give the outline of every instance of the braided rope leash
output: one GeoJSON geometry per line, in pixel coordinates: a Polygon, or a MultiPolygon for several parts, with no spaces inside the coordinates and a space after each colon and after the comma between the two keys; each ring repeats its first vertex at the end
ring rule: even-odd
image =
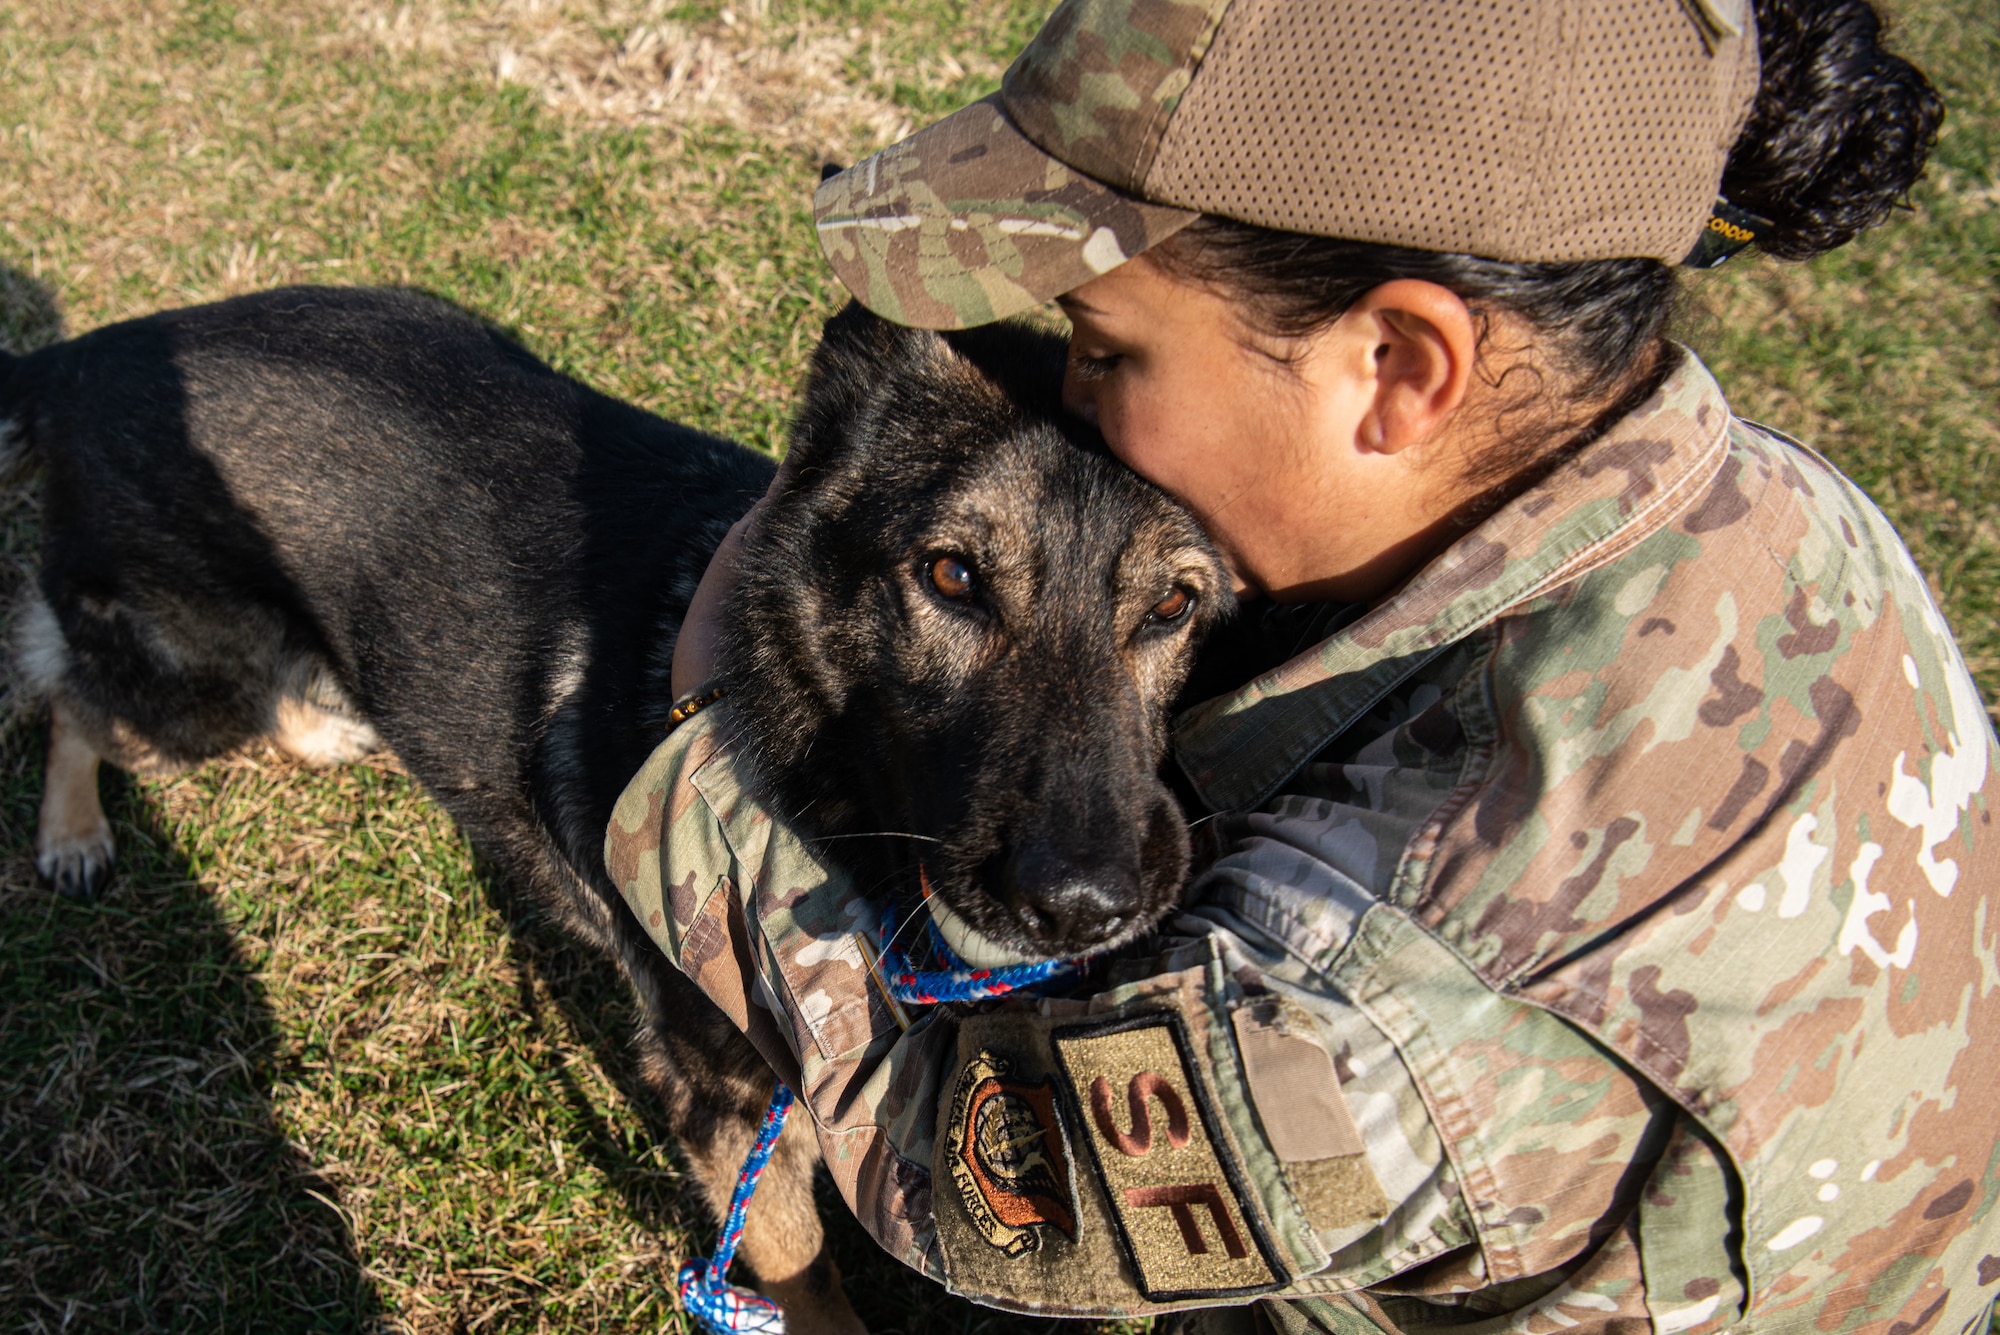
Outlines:
{"type": "Polygon", "coordinates": [[[710,1259],[693,1259],[683,1264],[678,1274],[678,1293],[682,1306],[710,1335],[733,1335],[745,1332],[781,1335],[785,1328],[781,1307],[766,1297],[727,1283],[726,1276],[743,1233],[748,1206],[784,1126],[793,1101],[792,1091],[780,1080],[765,1113],[756,1140],[739,1173],[717,1247],[710,1259]]]}
{"type": "Polygon", "coordinates": [[[1071,961],[1055,960],[982,968],[969,966],[951,950],[933,920],[927,920],[928,945],[947,968],[939,970],[914,969],[904,952],[892,944],[896,934],[893,909],[885,909],[882,924],[881,969],[891,994],[898,1002],[921,1005],[984,1000],[1003,996],[1024,988],[1040,985],[1077,968],[1071,961]]]}
{"type": "MultiPolygon", "coordinates": [[[[784,1127],[794,1101],[793,1092],[779,1080],[739,1175],[716,1248],[709,1259],[690,1259],[678,1270],[677,1289],[681,1305],[709,1335],[784,1335],[783,1309],[769,1298],[727,1283],[727,1274],[744,1230],[748,1207],[784,1127]]],[[[1077,967],[1074,963],[1054,960],[992,968],[972,968],[952,950],[926,912],[927,943],[944,970],[918,970],[894,943],[897,934],[892,909],[885,909],[881,929],[881,947],[870,962],[900,1026],[909,1027],[898,1003],[922,1005],[990,999],[1046,982],[1077,967]]],[[[726,686],[678,701],[664,726],[668,732],[728,694],[726,686]]],[[[919,879],[925,899],[931,895],[929,880],[919,865],[919,879]]]]}
{"type": "MultiPolygon", "coordinates": [[[[783,1309],[769,1299],[725,1281],[742,1233],[748,1206],[794,1102],[792,1091],[779,1081],[754,1144],[740,1172],[720,1238],[712,1259],[687,1261],[678,1273],[680,1303],[710,1335],[784,1335],[783,1309]]],[[[916,970],[904,952],[892,945],[896,935],[893,909],[884,909],[878,967],[890,994],[898,1002],[919,1005],[990,999],[1046,982],[1078,967],[1074,962],[1054,960],[992,968],[972,968],[952,951],[932,920],[928,922],[928,946],[947,967],[939,970],[916,970]]]]}

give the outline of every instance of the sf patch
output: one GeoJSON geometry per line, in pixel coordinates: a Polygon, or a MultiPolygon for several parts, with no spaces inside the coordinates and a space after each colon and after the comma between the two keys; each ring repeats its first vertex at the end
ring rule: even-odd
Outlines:
{"type": "Polygon", "coordinates": [[[1158,1302],[1251,1295],[1279,1287],[1284,1273],[1220,1130],[1221,1124],[1191,1056],[1182,1020],[1169,1012],[1152,1013],[1059,1028],[1052,1034],[1055,1049],[1124,1249],[1147,1299],[1158,1302]]]}
{"type": "Polygon", "coordinates": [[[995,1053],[982,1052],[962,1068],[955,1086],[948,1125],[950,1177],[968,1219],[987,1243],[1013,1258],[1040,1248],[1044,1230],[1053,1229],[1073,1241],[1077,1232],[1074,1181],[1056,1108],[1054,1082],[1046,1078],[1036,1082],[1009,1080],[1010,1062],[995,1053]]]}

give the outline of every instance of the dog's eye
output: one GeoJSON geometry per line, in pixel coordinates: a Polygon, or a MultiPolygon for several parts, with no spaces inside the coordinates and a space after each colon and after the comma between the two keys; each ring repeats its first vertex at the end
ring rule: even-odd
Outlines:
{"type": "Polygon", "coordinates": [[[1159,622],[1172,622],[1181,619],[1195,603],[1195,595],[1184,586],[1176,586],[1149,610],[1150,617],[1159,622]]]}
{"type": "Polygon", "coordinates": [[[950,556],[941,556],[934,559],[928,567],[928,577],[934,589],[944,597],[961,601],[970,598],[975,586],[975,577],[969,565],[958,558],[950,556]]]}

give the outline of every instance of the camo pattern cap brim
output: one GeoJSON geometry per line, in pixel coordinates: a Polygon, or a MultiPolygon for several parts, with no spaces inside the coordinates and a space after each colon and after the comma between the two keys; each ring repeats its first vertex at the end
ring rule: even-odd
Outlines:
{"type": "Polygon", "coordinates": [[[814,199],[816,227],[822,249],[841,281],[867,308],[896,323],[930,329],[964,329],[1021,314],[1096,277],[1171,236],[1199,216],[1196,212],[1137,200],[1067,166],[1028,141],[1006,116],[997,95],[973,104],[822,183],[814,199]]]}

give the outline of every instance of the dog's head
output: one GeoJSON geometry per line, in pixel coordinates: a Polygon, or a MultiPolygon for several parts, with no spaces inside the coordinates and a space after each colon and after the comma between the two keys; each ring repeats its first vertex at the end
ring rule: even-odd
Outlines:
{"type": "Polygon", "coordinates": [[[1063,342],[1017,325],[946,335],[895,327],[853,305],[829,322],[791,439],[787,485],[762,519],[730,611],[719,663],[750,734],[764,797],[817,835],[841,837],[826,852],[908,903],[916,899],[920,866],[946,937],[974,962],[1081,955],[1141,935],[1176,903],[1189,857],[1183,815],[1157,773],[1167,742],[1168,713],[1201,635],[1233,606],[1226,571],[1190,514],[1109,456],[1091,433],[1059,410],[1063,342]]]}

